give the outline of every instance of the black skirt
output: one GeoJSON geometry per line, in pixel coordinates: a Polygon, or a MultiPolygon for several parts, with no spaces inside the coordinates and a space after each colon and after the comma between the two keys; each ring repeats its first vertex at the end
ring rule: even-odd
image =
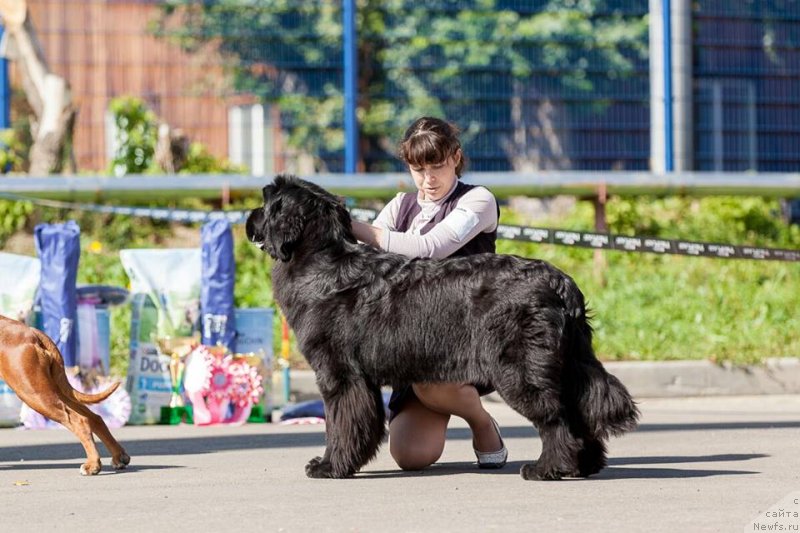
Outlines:
{"type": "MultiPolygon", "coordinates": [[[[404,385],[393,389],[388,403],[389,415],[389,423],[401,411],[409,400],[413,398],[417,398],[412,386],[410,385],[404,385]]],[[[492,392],[496,389],[490,385],[474,384],[480,396],[486,395],[492,392]]]]}

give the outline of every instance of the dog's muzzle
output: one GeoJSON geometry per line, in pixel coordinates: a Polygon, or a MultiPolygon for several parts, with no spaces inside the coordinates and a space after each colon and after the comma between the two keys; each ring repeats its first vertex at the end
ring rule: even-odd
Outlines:
{"type": "Polygon", "coordinates": [[[265,218],[262,207],[252,210],[246,221],[246,233],[248,240],[263,250],[265,246],[265,238],[264,229],[265,218]]]}

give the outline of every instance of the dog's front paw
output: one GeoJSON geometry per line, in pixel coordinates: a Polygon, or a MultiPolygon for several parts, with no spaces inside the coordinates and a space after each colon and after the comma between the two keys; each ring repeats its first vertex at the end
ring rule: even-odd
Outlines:
{"type": "Polygon", "coordinates": [[[523,465],[520,470],[521,477],[526,480],[541,480],[545,481],[550,480],[558,480],[563,477],[563,473],[559,470],[541,461],[523,465]]]}
{"type": "Polygon", "coordinates": [[[311,478],[329,478],[334,477],[333,474],[332,463],[325,461],[320,457],[315,457],[309,461],[305,468],[306,475],[311,478]]]}
{"type": "Polygon", "coordinates": [[[89,461],[80,466],[80,474],[84,476],[88,476],[97,475],[101,470],[101,463],[99,460],[95,462],[89,461]]]}
{"type": "Polygon", "coordinates": [[[305,468],[306,475],[311,478],[343,478],[350,477],[351,474],[337,472],[334,470],[331,462],[326,461],[319,457],[316,457],[308,462],[305,468]]]}
{"type": "Polygon", "coordinates": [[[305,466],[307,473],[309,469],[315,467],[321,463],[323,459],[321,459],[323,458],[318,456],[313,458],[307,463],[306,468],[305,466]]]}

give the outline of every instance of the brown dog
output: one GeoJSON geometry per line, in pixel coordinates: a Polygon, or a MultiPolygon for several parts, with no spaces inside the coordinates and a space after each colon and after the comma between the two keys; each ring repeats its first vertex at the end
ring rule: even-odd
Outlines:
{"type": "Polygon", "coordinates": [[[0,376],[28,406],[43,415],[63,425],[77,436],[86,451],[87,460],[80,468],[81,475],[95,475],[101,471],[100,456],[94,442],[93,433],[98,436],[112,455],[112,464],[115,469],[123,469],[130,463],[130,457],[111,434],[102,418],[84,405],[98,403],[110,396],[120,386],[119,381],[99,394],[85,394],[73,389],[68,381],[62,356],[50,338],[43,333],[20,322],[0,316],[0,376]]]}

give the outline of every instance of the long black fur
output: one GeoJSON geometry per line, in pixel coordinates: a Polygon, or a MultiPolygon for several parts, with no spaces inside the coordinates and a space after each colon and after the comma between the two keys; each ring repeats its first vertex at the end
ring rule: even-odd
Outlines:
{"type": "Polygon", "coordinates": [[[553,479],[590,476],[605,467],[607,438],[635,428],[639,412],[625,387],[596,360],[583,294],[570,277],[544,261],[505,255],[484,254],[440,260],[411,259],[356,243],[348,212],[337,198],[312,183],[282,174],[263,189],[264,207],[253,210],[245,224],[248,238],[275,259],[272,279],[275,298],[297,336],[299,347],[313,369],[325,404],[327,445],[323,457],[314,458],[306,467],[308,477],[350,477],[375,456],[386,431],[380,386],[427,382],[455,382],[493,385],[504,400],[536,426],[542,440],[542,454],[535,463],[523,465],[521,473],[525,479],[553,479]]]}

